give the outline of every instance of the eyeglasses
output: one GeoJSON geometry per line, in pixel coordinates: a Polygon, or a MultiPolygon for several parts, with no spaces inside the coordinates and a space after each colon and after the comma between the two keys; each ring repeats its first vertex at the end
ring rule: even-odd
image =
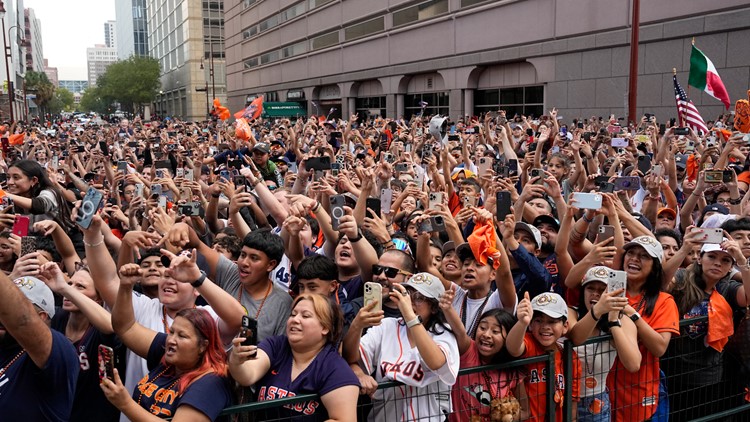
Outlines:
{"type": "Polygon", "coordinates": [[[84,264],[81,262],[75,262],[75,272],[81,271],[81,270],[85,271],[90,272],[88,265],[84,264]]]}
{"type": "Polygon", "coordinates": [[[396,268],[391,267],[383,266],[376,264],[372,266],[372,271],[373,275],[378,276],[384,272],[387,278],[395,278],[398,274],[402,274],[407,277],[411,276],[413,274],[396,268]]]}

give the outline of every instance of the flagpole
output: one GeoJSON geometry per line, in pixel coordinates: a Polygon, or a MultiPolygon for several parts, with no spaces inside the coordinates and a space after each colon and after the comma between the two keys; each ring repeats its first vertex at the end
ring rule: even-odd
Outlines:
{"type": "MultiPolygon", "coordinates": [[[[687,95],[689,99],[690,97],[690,83],[688,83],[687,90],[687,95]]],[[[695,44],[695,37],[692,37],[691,42],[691,46],[692,48],[695,44]]]]}
{"type": "MultiPolygon", "coordinates": [[[[678,117],[679,127],[684,127],[683,122],[683,117],[679,107],[678,105],[678,117]]],[[[677,73],[676,68],[673,68],[673,75],[676,79],[676,75],[677,73]]]]}

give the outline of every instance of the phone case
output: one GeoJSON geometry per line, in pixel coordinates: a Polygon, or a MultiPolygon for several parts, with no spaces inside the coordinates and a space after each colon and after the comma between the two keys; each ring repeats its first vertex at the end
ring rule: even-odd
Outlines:
{"type": "Polygon", "coordinates": [[[380,202],[381,211],[384,210],[389,213],[391,209],[392,205],[392,197],[393,193],[391,189],[381,189],[380,202]]]}
{"type": "Polygon", "coordinates": [[[706,237],[700,242],[705,243],[719,244],[724,240],[723,231],[721,228],[700,228],[699,230],[703,232],[706,237]]]}
{"type": "Polygon", "coordinates": [[[106,377],[113,381],[114,381],[114,352],[112,348],[105,345],[99,345],[98,350],[99,379],[102,380],[106,377]]]}
{"type": "Polygon", "coordinates": [[[78,211],[76,221],[78,225],[85,229],[89,227],[94,215],[98,211],[104,195],[98,190],[93,188],[89,188],[84,197],[81,206],[78,211]]]}
{"type": "Polygon", "coordinates": [[[614,226],[606,225],[601,225],[599,228],[598,232],[597,243],[601,242],[607,239],[614,237],[614,226]]]}
{"type": "Polygon", "coordinates": [[[488,157],[481,157],[479,160],[478,166],[479,174],[482,175],[486,174],[488,170],[492,168],[493,166],[493,162],[492,158],[488,157]]]}
{"type": "Polygon", "coordinates": [[[500,191],[496,193],[496,205],[497,217],[498,221],[504,221],[507,216],[511,213],[511,196],[509,191],[500,191]]]}
{"type": "Polygon", "coordinates": [[[375,215],[379,218],[381,217],[381,203],[380,199],[376,198],[367,198],[366,203],[366,207],[368,210],[368,214],[370,214],[369,210],[372,210],[375,215]]]}
{"type": "Polygon", "coordinates": [[[14,224],[12,229],[12,233],[20,237],[24,237],[28,235],[30,221],[29,217],[20,215],[16,215],[15,218],[14,224]]]}
{"type": "Polygon", "coordinates": [[[431,192],[433,193],[429,193],[429,209],[434,210],[438,210],[438,209],[437,205],[443,203],[443,193],[441,192],[431,192]]]}
{"type": "Polygon", "coordinates": [[[363,305],[366,306],[370,303],[375,301],[378,303],[375,307],[372,312],[378,312],[382,310],[382,287],[379,283],[373,282],[366,282],[364,288],[363,305]]]}
{"type": "Polygon", "coordinates": [[[336,195],[331,197],[330,198],[331,216],[331,220],[333,230],[339,230],[340,219],[345,215],[343,207],[345,202],[344,195],[336,195]]]}
{"type": "Polygon", "coordinates": [[[623,292],[618,297],[625,297],[627,289],[627,273],[624,271],[611,270],[609,273],[609,277],[607,285],[607,291],[611,292],[623,289],[623,292]]]}
{"type": "Polygon", "coordinates": [[[620,190],[638,190],[640,187],[640,178],[637,176],[627,176],[623,177],[618,177],[614,179],[615,190],[619,191],[620,190]]]}
{"type": "Polygon", "coordinates": [[[576,201],[574,206],[579,209],[588,209],[597,210],[601,208],[602,204],[602,195],[597,193],[589,193],[575,192],[572,194],[572,198],[576,201]]]}
{"type": "Polygon", "coordinates": [[[241,331],[240,336],[245,338],[246,340],[242,342],[243,346],[257,345],[258,341],[257,332],[257,321],[246,315],[242,317],[242,327],[241,331]]]}

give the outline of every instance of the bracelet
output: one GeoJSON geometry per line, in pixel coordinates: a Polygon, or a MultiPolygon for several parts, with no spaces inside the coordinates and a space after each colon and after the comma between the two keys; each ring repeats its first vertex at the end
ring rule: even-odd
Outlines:
{"type": "Polygon", "coordinates": [[[599,317],[596,316],[594,312],[594,308],[592,307],[589,313],[594,321],[598,322],[599,321],[599,317]]]}
{"type": "MultiPolygon", "coordinates": [[[[586,216],[586,214],[584,211],[584,215],[583,213],[582,218],[585,222],[590,224],[591,223],[595,220],[593,218],[589,220],[586,216]]],[[[581,235],[583,235],[582,233],[581,235]]]]}
{"type": "Polygon", "coordinates": [[[734,198],[730,198],[728,202],[729,202],[730,205],[740,205],[742,201],[742,199],[743,198],[739,197],[735,199],[734,198]]]}
{"type": "Polygon", "coordinates": [[[608,327],[611,328],[618,327],[622,328],[622,324],[620,320],[618,319],[619,320],[612,321],[608,321],[608,327]]]}
{"type": "Polygon", "coordinates": [[[99,243],[90,244],[85,242],[85,241],[83,242],[85,246],[90,247],[96,247],[102,245],[104,242],[104,237],[102,237],[101,241],[97,242],[99,243]]]}
{"type": "Polygon", "coordinates": [[[650,194],[646,196],[646,199],[657,200],[661,200],[661,197],[658,195],[652,195],[650,194]]]}
{"type": "Polygon", "coordinates": [[[358,230],[357,236],[356,238],[352,238],[348,239],[350,243],[355,243],[361,240],[363,236],[362,237],[362,233],[358,230]]]}
{"type": "Polygon", "coordinates": [[[212,194],[210,195],[214,198],[218,198],[216,199],[220,198],[221,194],[221,193],[217,194],[212,194]]]}
{"type": "Polygon", "coordinates": [[[317,201],[314,207],[312,207],[310,211],[313,213],[317,213],[321,206],[321,203],[317,201]]]}
{"type": "Polygon", "coordinates": [[[194,282],[190,283],[192,287],[197,288],[201,287],[205,281],[207,277],[207,275],[204,271],[200,271],[200,277],[196,280],[194,282]]]}

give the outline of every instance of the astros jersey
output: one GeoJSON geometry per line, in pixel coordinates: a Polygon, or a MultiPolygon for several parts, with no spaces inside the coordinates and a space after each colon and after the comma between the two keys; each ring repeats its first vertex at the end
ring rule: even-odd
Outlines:
{"type": "Polygon", "coordinates": [[[407,329],[402,319],[384,318],[380,326],[371,327],[360,341],[361,362],[364,366],[366,373],[371,374],[378,383],[396,380],[406,385],[376,391],[373,401],[373,409],[369,416],[369,421],[405,421],[409,420],[432,421],[445,421],[445,412],[451,412],[450,389],[457,379],[460,358],[454,334],[446,330],[437,336],[428,332],[446,357],[446,363],[434,372],[423,361],[416,346],[411,347],[407,335],[407,329]]]}

